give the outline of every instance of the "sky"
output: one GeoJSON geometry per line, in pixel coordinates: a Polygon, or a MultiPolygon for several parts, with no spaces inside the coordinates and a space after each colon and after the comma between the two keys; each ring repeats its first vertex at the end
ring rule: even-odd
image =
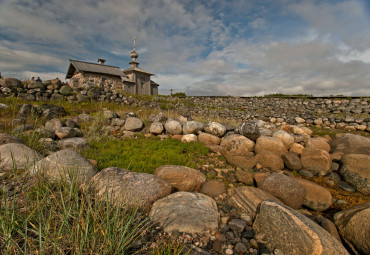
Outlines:
{"type": "Polygon", "coordinates": [[[122,70],[129,66],[134,37],[136,37],[136,49],[141,68],[156,74],[152,79],[160,85],[159,94],[168,94],[171,88],[176,92],[184,92],[190,96],[260,96],[276,93],[292,94],[364,96],[370,96],[370,0],[167,0],[0,0],[0,71],[3,76],[24,80],[38,75],[44,80],[58,77],[64,81],[69,64],[69,58],[96,63],[98,58],[107,59],[106,65],[119,66],[122,70]]]}

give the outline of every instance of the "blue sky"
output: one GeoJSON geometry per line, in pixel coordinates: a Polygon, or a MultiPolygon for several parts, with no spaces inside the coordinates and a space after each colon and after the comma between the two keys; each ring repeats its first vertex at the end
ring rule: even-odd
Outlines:
{"type": "Polygon", "coordinates": [[[133,37],[137,38],[136,44],[139,57],[140,67],[156,74],[153,78],[160,85],[160,94],[168,94],[170,89],[185,92],[189,95],[223,95],[246,96],[263,95],[273,93],[327,95],[370,95],[370,6],[367,1],[357,0],[318,1],[268,0],[116,0],[47,0],[0,0],[0,71],[5,76],[26,79],[36,75],[46,79],[58,77],[64,79],[69,64],[68,58],[94,62],[99,58],[107,59],[107,64],[127,68],[130,60],[129,54],[132,49],[133,37]]]}

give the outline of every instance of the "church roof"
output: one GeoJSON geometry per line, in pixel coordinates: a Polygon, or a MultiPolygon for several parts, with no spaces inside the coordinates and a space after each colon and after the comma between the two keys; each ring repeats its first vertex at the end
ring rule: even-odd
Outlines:
{"type": "Polygon", "coordinates": [[[128,68],[123,70],[124,73],[131,71],[135,71],[144,73],[150,75],[154,75],[154,74],[147,71],[138,67],[131,66],[128,68]]]}
{"type": "Polygon", "coordinates": [[[70,65],[67,72],[66,79],[70,79],[74,74],[76,70],[79,72],[89,72],[93,73],[106,74],[121,77],[126,77],[127,79],[127,75],[124,72],[119,69],[119,67],[106,65],[104,64],[99,64],[69,59],[70,63],[70,65]]]}

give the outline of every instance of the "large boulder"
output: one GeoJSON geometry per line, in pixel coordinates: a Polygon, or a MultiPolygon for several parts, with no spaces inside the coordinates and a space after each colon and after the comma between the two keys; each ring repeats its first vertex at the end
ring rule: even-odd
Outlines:
{"type": "Polygon", "coordinates": [[[130,131],[141,131],[144,127],[144,123],[138,118],[134,117],[130,117],[128,118],[127,118],[125,123],[124,125],[124,129],[130,131]]]}
{"type": "Polygon", "coordinates": [[[4,133],[0,133],[0,145],[6,144],[9,143],[24,143],[21,140],[14,136],[4,133]]]}
{"type": "Polygon", "coordinates": [[[59,91],[61,95],[66,96],[72,95],[73,93],[73,89],[68,85],[63,85],[60,89],[59,91]]]}
{"type": "Polygon", "coordinates": [[[56,118],[49,120],[45,123],[45,129],[51,132],[54,132],[59,129],[63,127],[63,124],[60,119],[56,118]]]}
{"type": "Polygon", "coordinates": [[[333,199],[331,193],[325,188],[313,182],[300,178],[296,178],[297,181],[305,188],[306,192],[303,203],[306,206],[311,209],[319,212],[324,211],[329,208],[332,204],[333,203],[333,199]]]}
{"type": "Polygon", "coordinates": [[[67,115],[67,113],[63,107],[61,106],[49,104],[43,104],[39,107],[42,112],[44,118],[49,119],[62,117],[67,115]]]}
{"type": "Polygon", "coordinates": [[[202,132],[200,132],[198,138],[199,142],[203,143],[205,145],[219,145],[221,142],[221,138],[220,138],[217,136],[202,132]]]}
{"type": "Polygon", "coordinates": [[[0,87],[4,87],[12,89],[15,88],[13,89],[17,88],[21,88],[22,86],[22,82],[20,80],[13,78],[1,78],[0,81],[0,87]]]}
{"type": "Polygon", "coordinates": [[[263,235],[267,246],[270,250],[279,249],[284,254],[311,254],[324,255],[328,254],[345,255],[349,255],[345,248],[328,232],[314,222],[298,212],[284,205],[274,201],[263,201],[259,206],[253,226],[262,237],[263,235]]]}
{"type": "Polygon", "coordinates": [[[30,169],[30,174],[37,174],[39,173],[43,175],[52,182],[63,181],[72,182],[70,181],[77,180],[80,184],[89,181],[97,172],[94,166],[90,162],[90,161],[74,150],[70,149],[64,149],[54,153],[39,161],[30,169]]]}
{"type": "Polygon", "coordinates": [[[325,175],[329,173],[330,172],[332,160],[328,152],[324,150],[313,148],[304,148],[302,152],[301,159],[302,164],[303,168],[305,168],[319,174],[320,175],[325,175]]]}
{"type": "Polygon", "coordinates": [[[197,233],[202,234],[208,231],[213,232],[217,230],[219,221],[219,214],[215,200],[203,194],[197,193],[181,192],[177,192],[159,200],[154,203],[149,215],[151,221],[159,223],[165,232],[183,232],[192,234],[197,233]]]}
{"type": "Polygon", "coordinates": [[[350,134],[346,134],[341,137],[330,141],[329,143],[331,147],[331,152],[338,151],[342,152],[346,154],[370,154],[370,138],[367,138],[362,136],[350,134]]]}
{"type": "Polygon", "coordinates": [[[280,156],[281,156],[286,153],[287,153],[287,149],[285,147],[283,143],[280,139],[273,137],[262,136],[257,139],[255,149],[254,149],[257,154],[259,153],[268,151],[280,156]]]}
{"type": "Polygon", "coordinates": [[[226,127],[222,124],[215,122],[208,122],[210,123],[206,124],[204,128],[205,132],[216,136],[221,137],[226,133],[226,127]]]}
{"type": "Polygon", "coordinates": [[[196,121],[186,121],[183,126],[183,132],[185,135],[188,134],[196,134],[200,131],[203,131],[204,129],[204,124],[202,122],[196,121]]]}
{"type": "Polygon", "coordinates": [[[270,151],[262,151],[255,156],[255,161],[256,163],[260,163],[262,166],[270,168],[273,171],[277,171],[283,169],[284,169],[284,162],[281,156],[270,151]]]}
{"type": "Polygon", "coordinates": [[[307,143],[306,144],[306,148],[313,148],[320,149],[324,150],[328,152],[330,151],[330,146],[325,139],[320,137],[315,137],[317,138],[312,138],[308,139],[307,143]]]}
{"type": "Polygon", "coordinates": [[[168,183],[177,191],[182,191],[195,192],[199,191],[202,186],[206,181],[206,178],[203,173],[189,167],[184,166],[172,165],[165,165],[157,168],[154,174],[168,183]]]}
{"type": "Polygon", "coordinates": [[[203,185],[199,192],[200,193],[204,194],[213,198],[214,198],[220,195],[225,194],[226,190],[225,189],[225,184],[222,182],[215,180],[210,180],[203,184],[203,185]]]}
{"type": "Polygon", "coordinates": [[[249,155],[240,155],[224,154],[224,156],[229,164],[234,166],[239,167],[245,170],[249,170],[256,166],[256,158],[252,152],[250,152],[249,155]]]}
{"type": "Polygon", "coordinates": [[[227,201],[237,208],[240,212],[250,214],[248,215],[254,216],[257,210],[258,205],[265,200],[270,200],[281,201],[275,197],[265,190],[253,187],[245,186],[241,186],[236,188],[229,190],[227,197],[227,201]]]}
{"type": "Polygon", "coordinates": [[[290,149],[293,144],[295,140],[294,141],[294,136],[283,130],[279,130],[275,132],[274,132],[272,136],[276,138],[277,138],[282,141],[286,149],[290,149]]]}
{"type": "Polygon", "coordinates": [[[164,127],[162,123],[158,122],[155,122],[151,123],[149,130],[150,133],[155,135],[159,135],[159,134],[163,133],[164,129],[164,127]]]}
{"type": "Polygon", "coordinates": [[[170,194],[171,190],[171,187],[168,183],[154,175],[145,173],[138,173],[129,171],[125,169],[114,167],[110,167],[104,169],[93,177],[90,182],[90,187],[95,191],[98,198],[103,200],[107,199],[117,205],[122,206],[128,205],[130,206],[137,206],[141,209],[148,209],[157,200],[170,194]]]}
{"type": "Polygon", "coordinates": [[[364,193],[366,195],[370,195],[370,155],[360,154],[346,154],[341,158],[342,165],[339,170],[339,174],[341,175],[343,179],[354,187],[355,187],[357,191],[364,193]]]}
{"type": "Polygon", "coordinates": [[[223,139],[220,145],[223,147],[222,152],[222,153],[225,157],[233,155],[234,156],[246,156],[250,155],[250,152],[252,152],[254,147],[254,142],[244,136],[236,134],[235,134],[227,136],[223,139]]]}
{"type": "Polygon", "coordinates": [[[370,203],[364,204],[349,208],[343,211],[336,213],[334,217],[335,224],[340,234],[345,242],[352,250],[356,254],[370,254],[370,203]]]}
{"type": "Polygon", "coordinates": [[[172,135],[178,135],[182,134],[182,125],[179,121],[172,119],[168,119],[165,124],[164,126],[167,132],[171,134],[172,135]]]}
{"type": "Polygon", "coordinates": [[[286,167],[290,170],[296,171],[302,169],[302,164],[300,159],[296,153],[292,152],[289,152],[282,155],[282,158],[286,167]]]}
{"type": "Polygon", "coordinates": [[[237,127],[236,132],[237,133],[238,133],[245,136],[255,142],[260,135],[260,133],[258,125],[255,121],[248,121],[243,123],[242,123],[237,127]]]}
{"type": "Polygon", "coordinates": [[[73,149],[77,151],[81,151],[89,147],[88,142],[83,138],[77,137],[73,137],[75,138],[68,138],[58,141],[58,147],[62,149],[73,149]]]}
{"type": "Polygon", "coordinates": [[[298,209],[303,204],[306,194],[306,190],[303,185],[300,184],[297,180],[280,173],[273,173],[265,178],[262,182],[260,186],[263,190],[265,190],[279,199],[285,204],[294,209],[298,209]]]}
{"type": "Polygon", "coordinates": [[[14,167],[17,169],[22,169],[32,167],[36,162],[43,157],[38,153],[32,149],[25,145],[20,143],[8,143],[0,146],[0,169],[5,170],[15,170],[14,167]]]}

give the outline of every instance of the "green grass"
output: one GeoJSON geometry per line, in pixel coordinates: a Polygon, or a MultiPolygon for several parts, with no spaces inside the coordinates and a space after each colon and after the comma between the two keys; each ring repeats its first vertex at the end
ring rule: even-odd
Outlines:
{"type": "Polygon", "coordinates": [[[155,138],[139,138],[133,139],[126,139],[122,140],[110,138],[104,138],[100,140],[90,141],[90,148],[82,152],[85,157],[97,160],[99,165],[99,169],[103,169],[107,167],[118,167],[128,169],[137,172],[154,173],[156,168],[162,165],[181,165],[196,168],[196,163],[195,159],[198,157],[207,155],[209,149],[200,143],[184,143],[176,139],[168,139],[162,140],[155,138]]]}
{"type": "Polygon", "coordinates": [[[333,138],[335,138],[336,134],[343,133],[349,133],[366,137],[370,137],[370,133],[369,132],[361,131],[352,131],[337,129],[328,129],[320,127],[312,126],[310,126],[310,128],[313,132],[312,135],[322,136],[327,135],[328,135],[333,138]]]}

